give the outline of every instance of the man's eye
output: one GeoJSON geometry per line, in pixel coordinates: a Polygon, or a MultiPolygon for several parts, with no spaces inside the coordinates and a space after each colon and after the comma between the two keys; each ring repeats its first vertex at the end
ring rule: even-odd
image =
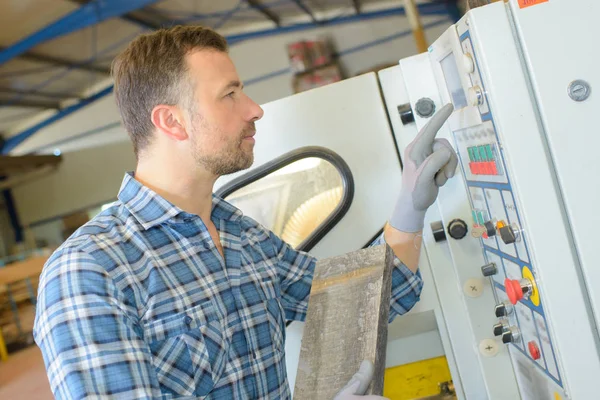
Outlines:
{"type": "Polygon", "coordinates": [[[234,91],[233,91],[229,93],[225,96],[228,97],[233,97],[235,93],[234,91]]]}

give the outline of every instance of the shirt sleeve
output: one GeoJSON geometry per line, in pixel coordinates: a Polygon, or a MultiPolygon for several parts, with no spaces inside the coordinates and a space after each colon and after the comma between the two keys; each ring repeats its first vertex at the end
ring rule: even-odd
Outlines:
{"type": "MultiPolygon", "coordinates": [[[[389,318],[390,323],[398,316],[407,313],[419,300],[423,285],[423,281],[419,270],[414,273],[396,256],[394,255],[393,263],[395,268],[392,271],[392,281],[391,298],[389,318]]],[[[370,246],[385,245],[386,243],[382,233],[370,246]]]]}
{"type": "Polygon", "coordinates": [[[86,252],[67,249],[51,257],[41,274],[34,330],[34,338],[43,356],[51,389],[56,399],[72,399],[116,397],[133,399],[144,398],[161,398],[161,392],[155,370],[151,362],[151,354],[145,342],[139,325],[130,318],[124,309],[123,295],[105,270],[86,252]]]}
{"type": "Polygon", "coordinates": [[[297,251],[274,234],[270,233],[271,240],[274,244],[278,262],[278,273],[280,281],[282,300],[282,305],[285,311],[287,320],[305,321],[308,306],[308,302],[316,263],[316,258],[305,252],[297,251]]]}

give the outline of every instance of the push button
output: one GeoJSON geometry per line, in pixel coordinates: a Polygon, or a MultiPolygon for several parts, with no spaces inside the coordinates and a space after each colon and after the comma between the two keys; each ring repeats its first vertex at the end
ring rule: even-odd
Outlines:
{"type": "Polygon", "coordinates": [[[507,295],[510,301],[514,305],[520,300],[525,298],[526,299],[530,296],[533,290],[533,286],[532,282],[528,279],[524,279],[518,280],[506,278],[504,282],[505,287],[507,295]]]}
{"type": "Polygon", "coordinates": [[[534,360],[536,360],[540,359],[541,356],[539,348],[536,342],[534,341],[530,341],[528,344],[528,349],[531,356],[534,360]]]}

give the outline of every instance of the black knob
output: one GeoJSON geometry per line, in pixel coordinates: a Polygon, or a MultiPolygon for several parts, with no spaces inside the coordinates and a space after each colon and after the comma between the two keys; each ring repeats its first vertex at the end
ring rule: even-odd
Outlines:
{"type": "Polygon", "coordinates": [[[434,237],[434,240],[437,242],[445,241],[446,239],[445,230],[442,221],[437,221],[430,224],[431,229],[434,237]]]}
{"type": "Polygon", "coordinates": [[[403,125],[406,125],[415,121],[414,116],[410,103],[406,103],[406,104],[399,105],[397,108],[403,125]]]}
{"type": "Polygon", "coordinates": [[[505,302],[501,303],[500,303],[495,306],[495,316],[499,318],[508,316],[513,310],[511,304],[508,304],[505,302]]]}
{"type": "Polygon", "coordinates": [[[485,226],[487,236],[490,237],[495,236],[496,234],[496,226],[490,221],[488,221],[484,223],[484,228],[485,226]]]}
{"type": "Polygon", "coordinates": [[[502,340],[505,344],[517,342],[520,338],[520,332],[518,328],[519,327],[513,326],[512,327],[505,329],[504,333],[502,335],[502,340]]]}
{"type": "Polygon", "coordinates": [[[493,326],[493,332],[494,336],[498,336],[502,335],[505,329],[506,329],[506,325],[502,323],[498,323],[493,326]]]}
{"type": "Polygon", "coordinates": [[[514,340],[513,334],[511,331],[507,331],[502,334],[502,342],[505,344],[512,343],[514,340]]]}
{"type": "Polygon", "coordinates": [[[435,103],[429,98],[420,98],[415,105],[416,112],[420,117],[427,118],[432,116],[435,112],[436,106],[435,108],[435,103]]]}
{"type": "Polygon", "coordinates": [[[490,276],[495,275],[498,271],[495,263],[491,262],[493,263],[490,263],[481,267],[482,274],[487,277],[490,276]]]}
{"type": "Polygon", "coordinates": [[[515,243],[517,239],[517,235],[513,227],[509,225],[508,225],[501,228],[500,229],[500,234],[501,238],[505,244],[510,244],[515,243]]]}
{"type": "Polygon", "coordinates": [[[468,231],[468,226],[464,220],[458,219],[453,219],[448,225],[448,232],[451,237],[458,240],[464,238],[468,231]]]}

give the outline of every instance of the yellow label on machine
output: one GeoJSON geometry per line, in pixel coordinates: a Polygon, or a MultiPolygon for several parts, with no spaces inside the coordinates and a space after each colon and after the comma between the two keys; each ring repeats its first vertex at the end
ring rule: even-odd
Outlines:
{"type": "Polygon", "coordinates": [[[412,363],[389,368],[385,371],[383,395],[391,400],[407,400],[436,395],[440,393],[439,383],[451,381],[451,375],[445,356],[439,357],[412,363]]]}

